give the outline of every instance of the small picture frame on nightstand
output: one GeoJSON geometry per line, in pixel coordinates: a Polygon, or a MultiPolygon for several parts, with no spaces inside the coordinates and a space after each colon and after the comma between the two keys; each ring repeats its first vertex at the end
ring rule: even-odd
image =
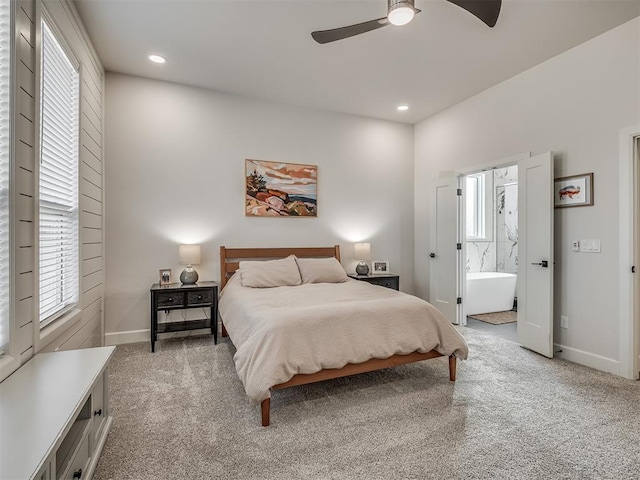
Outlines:
{"type": "Polygon", "coordinates": [[[377,274],[388,274],[389,272],[389,261],[383,260],[385,261],[378,260],[372,262],[372,274],[376,275],[377,274]]]}
{"type": "Polygon", "coordinates": [[[171,284],[171,269],[160,269],[159,272],[159,285],[164,286],[162,285],[167,285],[171,284]]]}

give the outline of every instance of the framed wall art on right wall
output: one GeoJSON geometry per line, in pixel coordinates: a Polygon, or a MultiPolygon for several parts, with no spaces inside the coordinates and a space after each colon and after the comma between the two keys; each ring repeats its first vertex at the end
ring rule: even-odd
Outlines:
{"type": "Polygon", "coordinates": [[[590,206],[594,205],[593,177],[593,173],[582,174],[557,178],[554,181],[554,208],[586,206],[590,206]]]}

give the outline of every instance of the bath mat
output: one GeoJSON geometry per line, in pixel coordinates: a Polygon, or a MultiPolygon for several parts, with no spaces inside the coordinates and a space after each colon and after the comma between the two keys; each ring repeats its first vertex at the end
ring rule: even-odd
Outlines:
{"type": "Polygon", "coordinates": [[[510,323],[517,322],[517,311],[504,311],[502,312],[497,312],[484,314],[470,315],[469,317],[477,320],[496,325],[505,324],[510,323]]]}

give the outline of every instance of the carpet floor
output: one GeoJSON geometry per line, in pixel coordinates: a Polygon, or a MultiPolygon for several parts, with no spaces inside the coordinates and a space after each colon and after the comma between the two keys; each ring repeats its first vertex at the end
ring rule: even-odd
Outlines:
{"type": "Polygon", "coordinates": [[[259,406],[250,406],[232,363],[233,345],[226,339],[214,346],[211,337],[192,337],[159,341],[154,355],[146,343],[119,346],[110,367],[111,412],[115,419],[93,479],[97,480],[116,479],[339,479],[638,479],[640,474],[640,382],[627,380],[561,360],[549,360],[506,340],[461,327],[470,348],[470,359],[458,363],[458,381],[449,383],[446,359],[438,359],[327,382],[277,391],[272,395],[271,427],[260,427],[259,406]]]}

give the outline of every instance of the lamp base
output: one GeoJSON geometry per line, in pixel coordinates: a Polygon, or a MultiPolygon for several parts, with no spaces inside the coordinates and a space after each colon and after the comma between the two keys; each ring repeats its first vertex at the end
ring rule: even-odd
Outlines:
{"type": "Polygon", "coordinates": [[[361,261],[356,267],[356,273],[359,275],[368,275],[369,273],[369,266],[363,261],[361,261]]]}
{"type": "Polygon", "coordinates": [[[192,285],[197,283],[199,277],[198,274],[193,267],[188,266],[180,275],[180,280],[183,285],[192,285]]]}

